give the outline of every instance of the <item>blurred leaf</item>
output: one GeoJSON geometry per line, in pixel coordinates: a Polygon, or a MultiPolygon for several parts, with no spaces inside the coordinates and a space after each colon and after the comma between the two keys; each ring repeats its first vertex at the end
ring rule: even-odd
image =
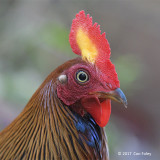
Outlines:
{"type": "Polygon", "coordinates": [[[53,48],[58,49],[66,52],[67,50],[68,52],[72,49],[70,49],[69,40],[68,35],[69,37],[69,30],[68,30],[65,28],[61,26],[54,24],[50,24],[52,25],[48,25],[44,27],[40,34],[40,37],[44,42],[45,43],[52,47],[55,47],[53,48]]]}
{"type": "Polygon", "coordinates": [[[142,70],[142,66],[140,62],[141,61],[137,59],[134,55],[135,54],[130,55],[132,54],[126,54],[128,55],[119,56],[114,62],[114,63],[116,66],[116,71],[117,71],[121,86],[123,87],[121,88],[128,88],[134,85],[131,85],[138,79],[140,75],[142,70]]]}
{"type": "Polygon", "coordinates": [[[3,97],[9,101],[14,102],[16,104],[26,104],[27,102],[31,97],[31,96],[35,91],[38,87],[40,85],[41,81],[40,75],[37,75],[39,74],[35,72],[30,70],[23,70],[23,72],[19,72],[7,74],[3,76],[3,85],[5,89],[4,88],[3,97]]]}

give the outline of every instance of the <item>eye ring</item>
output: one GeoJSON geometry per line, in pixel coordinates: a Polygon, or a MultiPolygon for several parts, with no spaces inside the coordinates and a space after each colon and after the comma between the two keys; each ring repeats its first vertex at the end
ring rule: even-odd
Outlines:
{"type": "Polygon", "coordinates": [[[86,71],[80,70],[78,71],[77,71],[76,75],[76,79],[78,82],[79,83],[85,83],[89,80],[89,76],[88,73],[84,72],[86,71]]]}

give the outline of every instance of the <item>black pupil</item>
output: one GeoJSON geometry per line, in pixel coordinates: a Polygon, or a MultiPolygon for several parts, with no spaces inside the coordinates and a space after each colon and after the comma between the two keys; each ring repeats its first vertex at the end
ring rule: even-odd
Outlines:
{"type": "Polygon", "coordinates": [[[87,78],[86,74],[82,73],[79,74],[79,79],[82,81],[86,80],[87,78]]]}

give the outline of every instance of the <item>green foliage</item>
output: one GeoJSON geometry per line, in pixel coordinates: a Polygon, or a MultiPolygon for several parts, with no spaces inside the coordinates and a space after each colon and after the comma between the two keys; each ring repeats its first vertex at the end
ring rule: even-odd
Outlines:
{"type": "Polygon", "coordinates": [[[65,28],[59,25],[55,24],[51,24],[49,25],[48,23],[48,25],[44,27],[42,31],[40,31],[40,38],[42,38],[43,42],[53,48],[56,49],[67,52],[71,51],[70,45],[69,42],[69,37],[68,39],[69,34],[69,30],[68,30],[65,28]]]}
{"type": "Polygon", "coordinates": [[[128,89],[134,86],[133,83],[138,79],[140,75],[142,70],[142,66],[139,59],[138,59],[133,55],[135,54],[126,54],[128,55],[119,56],[114,62],[114,63],[116,66],[116,71],[117,71],[120,82],[122,88],[128,89]]]}

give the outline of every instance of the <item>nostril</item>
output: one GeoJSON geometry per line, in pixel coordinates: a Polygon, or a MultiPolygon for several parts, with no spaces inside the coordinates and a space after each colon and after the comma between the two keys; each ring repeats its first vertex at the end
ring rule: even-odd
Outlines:
{"type": "Polygon", "coordinates": [[[110,83],[106,83],[107,87],[110,87],[108,88],[112,89],[112,85],[110,83]]]}

